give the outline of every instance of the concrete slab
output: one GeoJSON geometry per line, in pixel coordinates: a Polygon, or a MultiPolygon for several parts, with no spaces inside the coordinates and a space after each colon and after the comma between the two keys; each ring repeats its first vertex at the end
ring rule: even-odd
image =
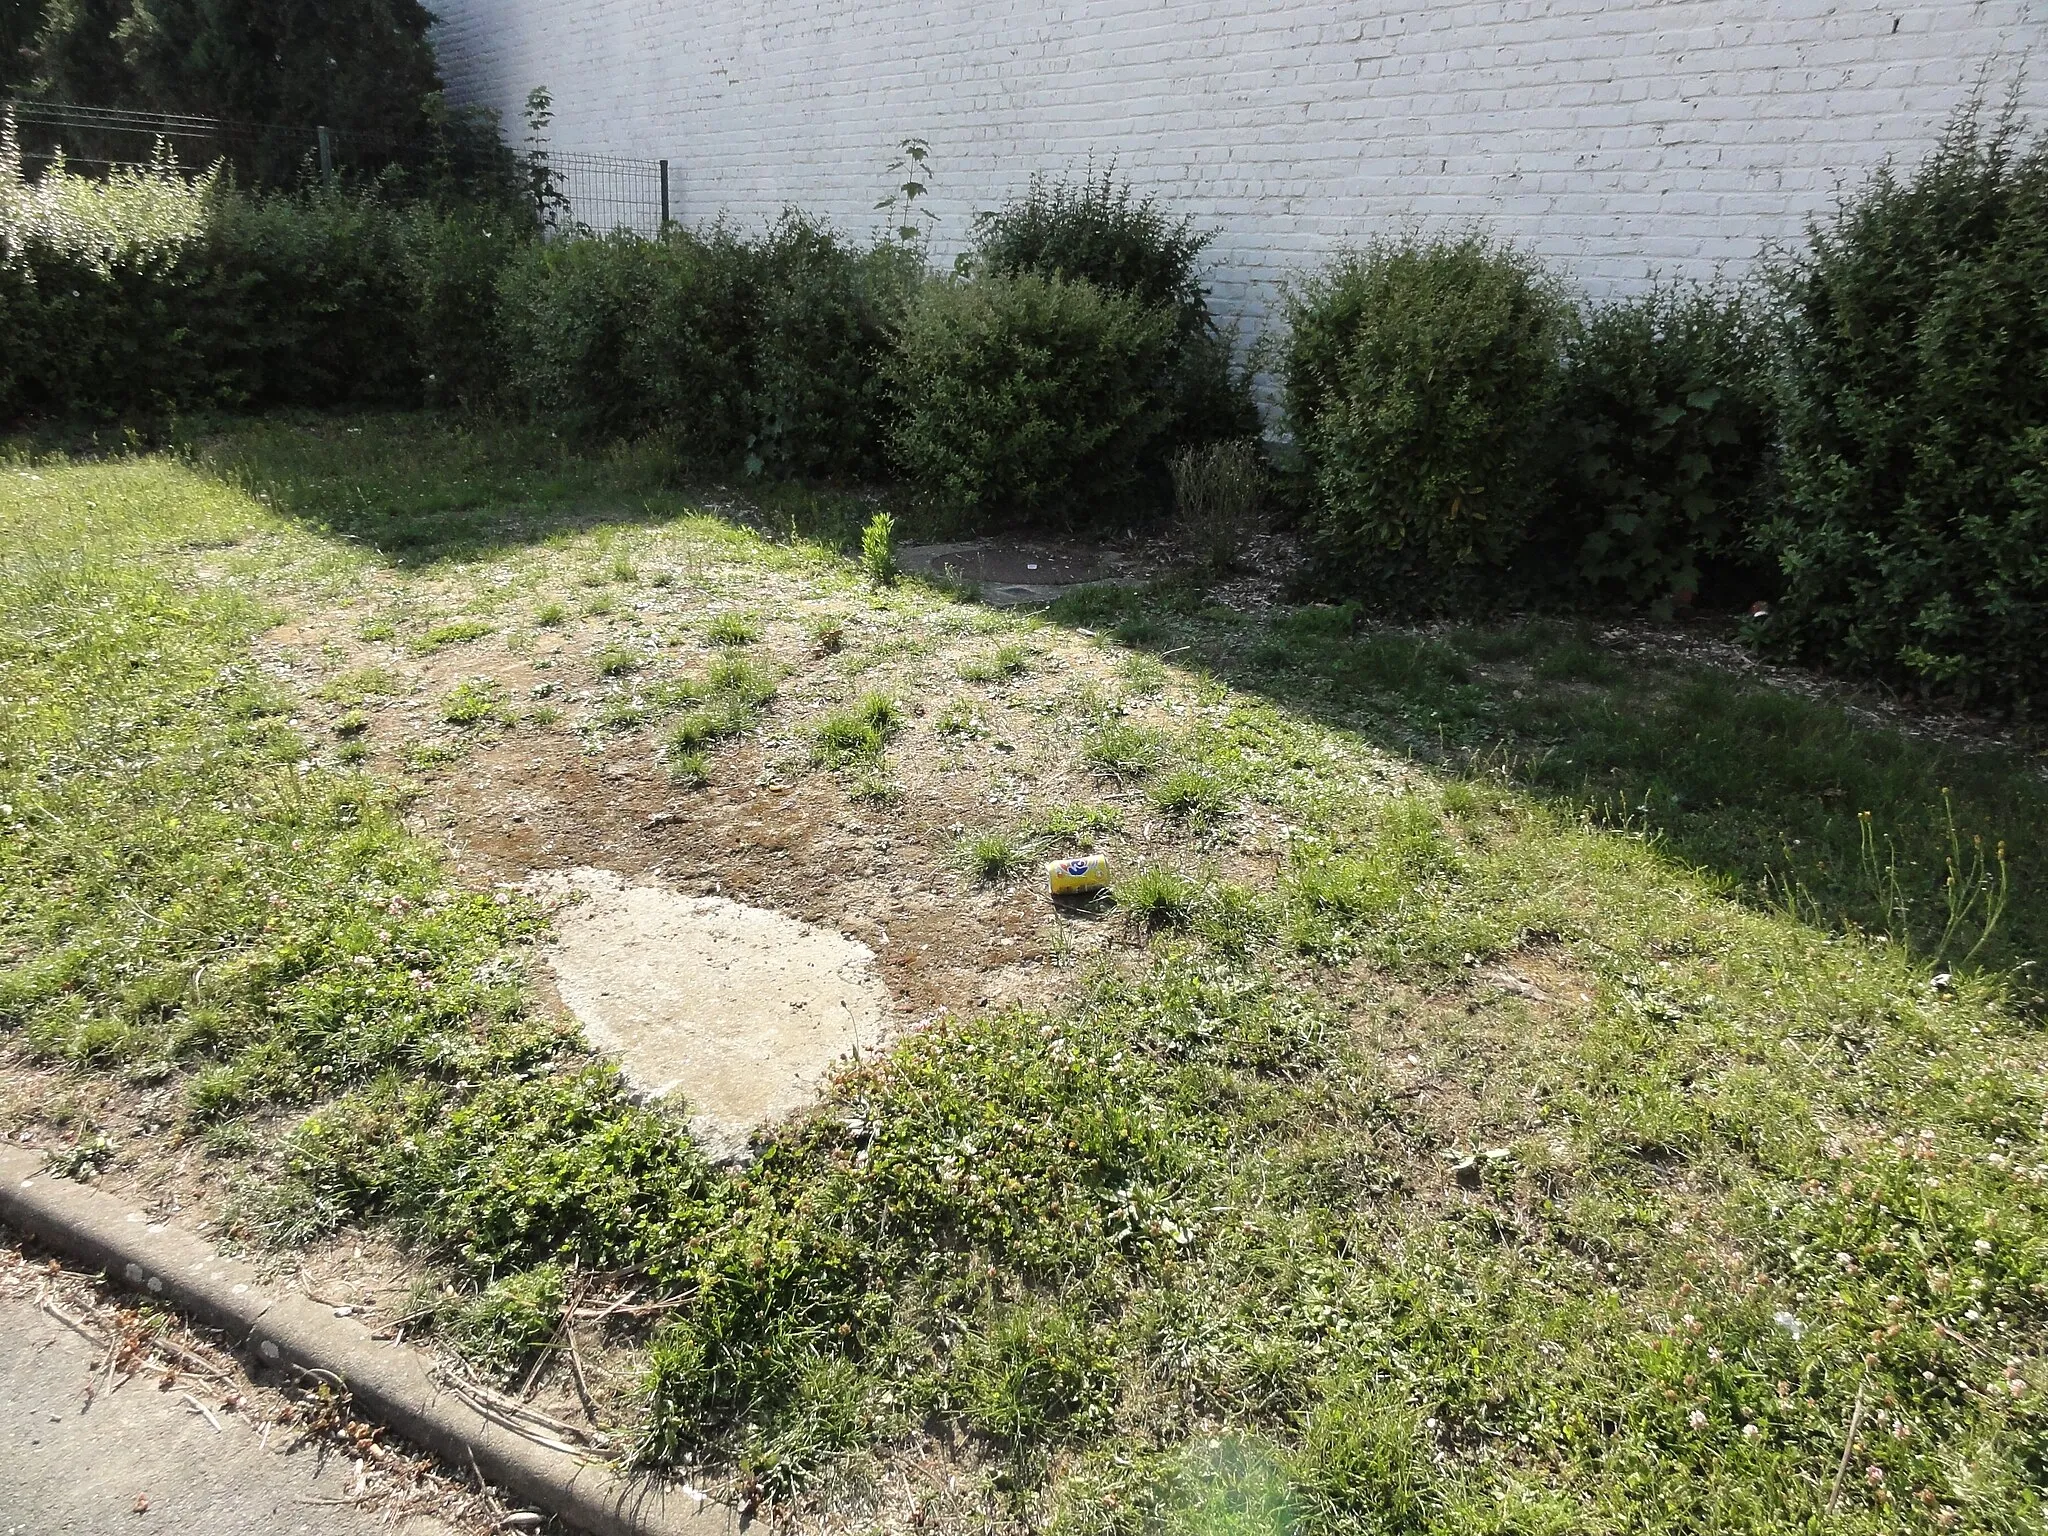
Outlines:
{"type": "Polygon", "coordinates": [[[1050,603],[1066,593],[1088,585],[1130,582],[1143,577],[1128,555],[1095,546],[1048,541],[986,539],[973,541],[905,547],[898,552],[898,563],[906,572],[974,586],[982,600],[992,606],[1036,606],[1050,603]]]}
{"type": "Polygon", "coordinates": [[[558,991],[593,1045],[615,1057],[627,1082],[648,1098],[680,1093],[689,1106],[692,1133],[715,1160],[743,1155],[751,1134],[812,1103],[835,1061],[881,1044],[890,1018],[889,998],[868,947],[844,935],[720,897],[692,897],[600,869],[581,868],[537,875],[531,884],[553,908],[555,940],[546,953],[558,991]]]}
{"type": "Polygon", "coordinates": [[[174,1392],[159,1392],[147,1377],[123,1378],[108,1392],[95,1347],[24,1298],[0,1298],[0,1536],[349,1536],[399,1532],[417,1536],[454,1536],[453,1528],[428,1516],[405,1516],[393,1523],[380,1510],[351,1508],[356,1473],[349,1462],[314,1445],[286,1452],[282,1434],[266,1449],[252,1426],[234,1414],[217,1414],[218,1430],[174,1392]]]}

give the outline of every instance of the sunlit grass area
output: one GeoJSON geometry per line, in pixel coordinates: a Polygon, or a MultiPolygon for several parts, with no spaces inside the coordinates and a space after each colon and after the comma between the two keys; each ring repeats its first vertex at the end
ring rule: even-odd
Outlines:
{"type": "Polygon", "coordinates": [[[232,1234],[286,1251],[358,1222],[398,1233],[448,1287],[439,1330],[483,1374],[511,1380],[549,1350],[565,1299],[596,1283],[670,1301],[633,1326],[643,1388],[610,1426],[639,1461],[695,1464],[800,1517],[821,1488],[857,1506],[891,1460],[948,1436],[984,1520],[1078,1531],[2019,1531],[2037,1528],[2048,1471],[2048,1154],[2036,961],[2048,929],[2039,865],[2048,789],[2026,750],[1928,735],[1697,656],[1539,622],[1422,634],[1326,606],[1247,616],[1190,582],[1072,596],[1045,617],[987,615],[948,593],[861,574],[859,499],[791,489],[716,505],[643,449],[584,457],[538,434],[370,418],[226,426],[175,454],[7,462],[0,481],[0,1039],[10,1071],[59,1065],[87,1084],[177,1086],[176,1124],[85,1160],[143,1163],[198,1145],[246,1166],[232,1234]],[[966,896],[1029,878],[1029,860],[1100,843],[1118,848],[1116,944],[1070,962],[1034,1003],[944,1015],[838,1075],[822,1106],[734,1168],[707,1164],[677,1103],[640,1104],[526,984],[543,916],[516,893],[467,887],[405,814],[443,753],[567,732],[574,752],[644,731],[683,784],[720,783],[733,741],[781,731],[786,770],[868,795],[886,779],[907,826],[940,753],[1007,753],[1033,721],[1055,756],[902,876],[966,896]],[[418,657],[521,654],[539,632],[590,636],[589,669],[523,699],[471,681],[432,696],[411,767],[351,747],[418,657]],[[334,603],[385,661],[337,657],[325,683],[299,688],[256,664],[259,633],[334,603]],[[813,680],[839,701],[809,714],[791,701],[813,680]],[[717,661],[671,662],[681,643],[716,643],[717,661]]]}

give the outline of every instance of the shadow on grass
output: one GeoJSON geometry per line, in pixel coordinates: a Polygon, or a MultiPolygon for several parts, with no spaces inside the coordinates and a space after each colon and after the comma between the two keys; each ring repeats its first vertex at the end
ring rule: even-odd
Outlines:
{"type": "Polygon", "coordinates": [[[1799,696],[1674,652],[1603,646],[1588,626],[1532,621],[1457,629],[1439,638],[1367,624],[1349,607],[1302,607],[1259,619],[1209,604],[1200,586],[1168,583],[1148,591],[1088,590],[1061,600],[1051,617],[1211,671],[1221,680],[1452,774],[1514,785],[1592,823],[1652,837],[1673,857],[1714,877],[1728,894],[1833,930],[1852,926],[1908,944],[1924,959],[2024,967],[2048,950],[2048,890],[2039,873],[2048,829],[2048,760],[2016,749],[1916,734],[1859,718],[1839,702],[1799,696]],[[2003,907],[1987,938],[1987,916],[2003,907]]]}
{"type": "MultiPolygon", "coordinates": [[[[1676,859],[1709,873],[1735,898],[1780,907],[1824,928],[1857,927],[1909,942],[1927,959],[1963,960],[2001,888],[1998,845],[2004,840],[2004,915],[1975,958],[1986,965],[2021,966],[2048,951],[2048,886],[2039,875],[2048,806],[2043,760],[2011,750],[1942,741],[1859,720],[1839,704],[1790,694],[1669,653],[1613,651],[1582,627],[1539,622],[1468,628],[1435,638],[1365,624],[1348,608],[1310,607],[1258,618],[1211,604],[1199,585],[1167,583],[1148,590],[1094,588],[1063,599],[1050,617],[1210,671],[1227,683],[1450,773],[1512,784],[1588,821],[1653,837],[1676,859]],[[1953,903],[1977,902],[1952,925],[1953,903]]],[[[245,418],[186,433],[182,449],[291,517],[372,548],[401,567],[473,558],[605,523],[658,522],[689,511],[715,511],[756,531],[857,554],[861,526],[885,502],[872,493],[758,483],[740,489],[691,479],[657,443],[579,450],[537,426],[408,416],[245,418]]],[[[957,534],[917,506],[889,500],[906,542],[957,534]]]]}
{"type": "Polygon", "coordinates": [[[307,413],[190,422],[179,432],[175,446],[202,468],[250,492],[275,510],[324,532],[363,545],[403,568],[473,560],[583,529],[664,521],[686,512],[714,510],[765,534],[814,542],[840,552],[857,552],[862,528],[878,509],[892,511],[906,537],[942,537],[949,529],[923,510],[884,494],[777,482],[727,483],[691,470],[656,439],[598,447],[565,441],[542,425],[487,419],[454,420],[421,414],[331,416],[307,413]]]}

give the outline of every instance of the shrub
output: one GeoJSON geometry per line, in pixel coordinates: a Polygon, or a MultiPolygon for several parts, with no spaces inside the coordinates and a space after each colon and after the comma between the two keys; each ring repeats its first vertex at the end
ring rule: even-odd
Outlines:
{"type": "Polygon", "coordinates": [[[1940,146],[1906,181],[1886,168],[1828,224],[1813,228],[1808,251],[1784,277],[1791,310],[1783,413],[1784,509],[1762,529],[1759,545],[1779,565],[1784,589],[1764,636],[1775,647],[1972,701],[2028,713],[2048,686],[2048,439],[2048,169],[2048,139],[2023,145],[2010,115],[1986,132],[1970,108],[1953,121],[1940,146]]]}
{"type": "Polygon", "coordinates": [[[582,436],[617,436],[662,430],[691,458],[784,473],[862,475],[880,469],[884,404],[880,365],[890,325],[912,283],[901,254],[883,248],[859,253],[821,226],[791,212],[762,238],[748,242],[723,224],[701,233],[676,229],[655,240],[625,232],[532,245],[505,276],[502,331],[518,398],[532,410],[558,415],[582,436]]]}
{"type": "Polygon", "coordinates": [[[749,393],[744,256],[731,233],[719,228],[705,238],[680,230],[652,240],[628,232],[531,244],[507,268],[501,286],[503,344],[515,397],[536,412],[553,416],[582,436],[628,436],[667,426],[685,452],[723,460],[735,456],[748,443],[749,393]]]}
{"type": "Polygon", "coordinates": [[[406,220],[405,258],[414,307],[411,334],[418,361],[423,398],[428,405],[476,410],[492,404],[505,389],[505,361],[499,349],[499,280],[508,261],[529,242],[530,230],[522,223],[479,209],[459,209],[445,213],[419,207],[406,220]]]}
{"type": "Polygon", "coordinates": [[[859,253],[823,226],[791,211],[749,253],[753,266],[753,371],[749,401],[748,467],[797,474],[872,477],[885,470],[886,402],[880,366],[889,344],[889,331],[916,284],[915,256],[885,244],[859,253]]]}
{"type": "Polygon", "coordinates": [[[105,416],[206,406],[409,404],[421,399],[423,370],[436,376],[428,394],[437,400],[483,398],[491,388],[487,346],[481,343],[493,301],[495,262],[521,238],[515,226],[485,226],[481,216],[446,215],[325,188],[294,196],[245,194],[211,174],[187,179],[168,162],[95,180],[57,170],[29,183],[10,142],[0,142],[0,419],[31,409],[51,414],[105,416]]]}
{"type": "Polygon", "coordinates": [[[979,509],[987,518],[1077,521],[1111,510],[1139,489],[1171,423],[1157,383],[1174,347],[1175,312],[1080,281],[1026,274],[927,283],[906,312],[889,367],[900,412],[892,436],[893,456],[909,477],[959,509],[979,509]]]}
{"type": "Polygon", "coordinates": [[[1290,330],[1283,361],[1286,410],[1315,492],[1302,529],[1329,582],[1400,605],[1429,608],[1476,595],[1480,574],[1512,557],[1546,495],[1550,478],[1548,424],[1558,390],[1565,309],[1541,271],[1526,257],[1474,235],[1461,238],[1378,243],[1344,257],[1288,295],[1290,330]]]}
{"type": "Polygon", "coordinates": [[[1661,287],[1640,298],[1596,308],[1571,337],[1561,418],[1566,453],[1558,519],[1541,532],[1574,589],[1582,596],[1654,607],[1662,616],[1699,593],[1703,562],[1742,555],[1762,506],[1775,435],[1771,343],[1752,297],[1710,290],[1661,287]]]}
{"type": "Polygon", "coordinates": [[[976,219],[972,261],[984,273],[1011,275],[1034,272],[1045,276],[1088,281],[1105,290],[1133,295],[1146,305],[1171,307],[1183,329],[1198,329],[1209,320],[1197,263],[1214,234],[1196,232],[1192,218],[1171,219],[1150,196],[1139,201],[1128,182],[1118,183],[1112,168],[1077,183],[1035,175],[1024,196],[976,219]]]}
{"type": "Polygon", "coordinates": [[[1172,421],[1170,440],[1184,444],[1247,436],[1260,429],[1247,373],[1233,369],[1231,339],[1217,329],[1208,309],[1198,264],[1214,233],[1197,231],[1191,218],[1172,219],[1153,197],[1138,198],[1128,181],[1119,182],[1112,168],[1076,181],[1035,176],[1024,196],[977,220],[970,265],[981,273],[1015,275],[1027,272],[1089,283],[1175,312],[1175,347],[1160,386],[1172,421]]]}

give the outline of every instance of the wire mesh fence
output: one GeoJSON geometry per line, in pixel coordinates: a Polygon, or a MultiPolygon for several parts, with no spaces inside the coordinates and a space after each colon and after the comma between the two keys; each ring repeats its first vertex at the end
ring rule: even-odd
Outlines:
{"type": "Polygon", "coordinates": [[[550,153],[546,162],[563,209],[556,223],[604,232],[625,228],[646,235],[658,234],[669,219],[667,162],[573,152],[550,153]]]}
{"type": "Polygon", "coordinates": [[[631,230],[646,235],[658,234],[669,218],[667,161],[577,152],[555,153],[539,146],[519,155],[488,135],[450,133],[427,139],[401,137],[368,129],[258,123],[21,99],[0,100],[0,117],[11,121],[24,173],[34,179],[58,164],[73,173],[103,176],[114,170],[169,163],[188,173],[225,164],[243,184],[267,187],[303,186],[321,178],[358,182],[378,178],[475,182],[492,179],[532,197],[535,211],[547,232],[631,230]]]}

